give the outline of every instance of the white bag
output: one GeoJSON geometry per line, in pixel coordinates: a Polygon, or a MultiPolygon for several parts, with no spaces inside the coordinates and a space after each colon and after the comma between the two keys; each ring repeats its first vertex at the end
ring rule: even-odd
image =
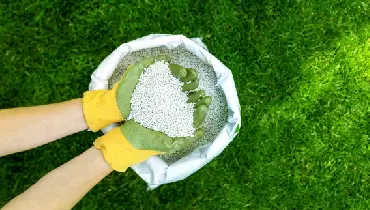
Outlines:
{"type": "MultiPolygon", "coordinates": [[[[214,141],[200,147],[185,157],[169,165],[160,158],[155,155],[144,162],[131,167],[140,177],[148,183],[149,189],[153,189],[163,184],[179,181],[184,179],[192,174],[208,163],[223,151],[236,135],[239,130],[241,123],[240,107],[234,82],[231,71],[216,58],[208,52],[206,47],[200,38],[189,39],[182,35],[175,35],[153,34],[124,44],[120,46],[101,62],[97,69],[93,73],[91,77],[91,82],[89,86],[90,90],[108,89],[108,80],[112,75],[120,60],[129,53],[143,49],[165,46],[170,49],[175,48],[181,44],[189,51],[207,63],[212,65],[218,79],[218,83],[224,92],[228,106],[228,120],[224,127],[214,141]]],[[[118,125],[111,125],[103,129],[104,134],[118,125]]]]}

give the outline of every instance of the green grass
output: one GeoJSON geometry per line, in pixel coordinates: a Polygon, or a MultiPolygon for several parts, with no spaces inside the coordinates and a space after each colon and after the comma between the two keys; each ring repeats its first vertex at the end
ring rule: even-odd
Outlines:
{"type": "MultiPolygon", "coordinates": [[[[183,181],[163,186],[147,193],[145,183],[131,170],[126,173],[113,173],[104,179],[77,204],[76,209],[282,209],[369,209],[370,129],[370,6],[367,1],[347,0],[295,0],[291,1],[233,0],[196,0],[144,1],[52,0],[34,1],[26,0],[12,1],[0,0],[0,108],[45,104],[80,97],[87,88],[90,75],[102,59],[122,43],[153,33],[183,34],[189,37],[202,36],[211,52],[233,71],[242,110],[242,127],[238,136],[221,155],[195,174],[183,181]]],[[[0,158],[0,206],[25,190],[48,172],[89,148],[98,134],[82,132],[30,151],[0,158]]]]}

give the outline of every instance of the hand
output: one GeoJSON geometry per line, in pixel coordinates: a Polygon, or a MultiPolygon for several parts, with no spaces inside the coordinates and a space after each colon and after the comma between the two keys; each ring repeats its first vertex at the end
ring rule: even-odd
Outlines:
{"type": "Polygon", "coordinates": [[[109,164],[111,168],[119,172],[125,172],[129,166],[135,165],[144,161],[150,157],[162,153],[173,152],[184,148],[201,138],[204,134],[204,129],[198,129],[196,130],[193,137],[173,138],[168,137],[166,134],[146,128],[137,123],[133,120],[129,120],[119,127],[113,129],[103,136],[98,138],[94,143],[94,146],[101,151],[104,157],[105,161],[109,164]]]}
{"type": "MultiPolygon", "coordinates": [[[[147,67],[155,62],[155,60],[164,60],[170,63],[171,57],[164,55],[146,58],[128,67],[121,79],[111,90],[102,90],[88,91],[84,93],[83,102],[83,110],[85,119],[88,126],[91,130],[95,132],[105,127],[110,124],[117,122],[120,122],[127,118],[131,110],[131,106],[130,101],[141,74],[147,67]]],[[[199,86],[198,76],[196,70],[189,68],[185,68],[176,64],[170,64],[169,66],[171,71],[174,76],[182,81],[187,83],[183,85],[183,91],[188,91],[195,90],[199,86]]],[[[195,102],[199,101],[196,105],[195,117],[197,115],[194,125],[196,128],[200,126],[201,122],[203,121],[208,110],[208,107],[212,100],[210,96],[205,96],[205,92],[201,89],[200,91],[189,93],[189,102],[195,102]]]]}
{"type": "Polygon", "coordinates": [[[88,91],[84,93],[83,100],[83,110],[86,122],[89,128],[94,132],[99,130],[105,127],[110,124],[123,121],[127,117],[130,112],[130,102],[133,91],[134,91],[139,78],[143,70],[156,61],[154,60],[162,60],[171,59],[167,56],[159,56],[155,57],[151,57],[144,59],[139,62],[128,67],[123,76],[121,80],[110,90],[102,90],[88,91]]]}

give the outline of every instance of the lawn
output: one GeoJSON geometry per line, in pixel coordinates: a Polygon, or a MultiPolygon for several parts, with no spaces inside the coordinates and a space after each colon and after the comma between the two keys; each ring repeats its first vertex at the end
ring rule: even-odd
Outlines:
{"type": "MultiPolygon", "coordinates": [[[[41,1],[21,0],[0,0],[0,108],[37,105],[63,101],[80,97],[87,90],[91,73],[106,56],[122,43],[153,33],[183,34],[189,37],[201,37],[213,54],[232,70],[238,91],[242,112],[242,126],[240,133],[221,155],[186,180],[162,186],[154,191],[146,191],[146,184],[131,170],[125,173],[112,173],[88,193],[74,209],[350,209],[370,209],[369,163],[370,149],[370,8],[369,1],[345,0],[270,0],[213,0],[126,1],[104,0],[45,0],[41,1]]],[[[85,131],[30,151],[0,158],[0,206],[28,188],[45,174],[89,148],[96,137],[100,135],[85,131]]]]}

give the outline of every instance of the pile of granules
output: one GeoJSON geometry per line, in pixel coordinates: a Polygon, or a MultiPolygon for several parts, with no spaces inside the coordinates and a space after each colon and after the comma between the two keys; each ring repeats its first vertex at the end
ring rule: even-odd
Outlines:
{"type": "Polygon", "coordinates": [[[157,61],[144,70],[140,77],[137,85],[131,99],[131,111],[128,120],[133,119],[144,127],[163,132],[170,137],[184,137],[193,136],[195,130],[193,126],[194,103],[187,103],[188,98],[187,93],[182,91],[182,87],[183,83],[172,75],[167,62],[163,61],[157,61]]]}

